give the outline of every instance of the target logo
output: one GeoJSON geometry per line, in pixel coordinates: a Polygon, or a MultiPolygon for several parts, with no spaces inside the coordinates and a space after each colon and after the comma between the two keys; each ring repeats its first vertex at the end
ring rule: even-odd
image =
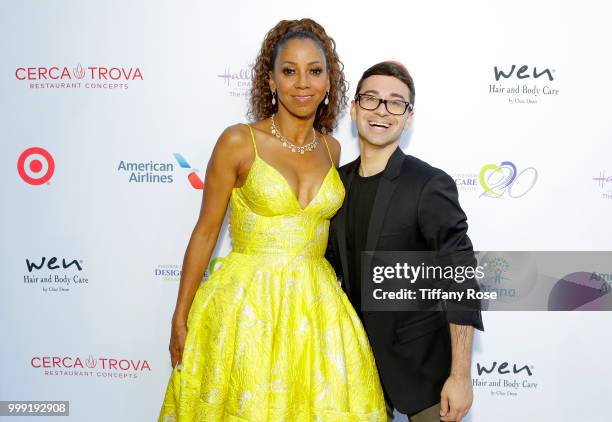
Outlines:
{"type": "Polygon", "coordinates": [[[30,185],[40,185],[46,183],[53,175],[55,168],[55,164],[53,158],[49,152],[42,148],[38,147],[32,147],[25,150],[19,157],[17,165],[18,172],[21,178],[30,185]]]}

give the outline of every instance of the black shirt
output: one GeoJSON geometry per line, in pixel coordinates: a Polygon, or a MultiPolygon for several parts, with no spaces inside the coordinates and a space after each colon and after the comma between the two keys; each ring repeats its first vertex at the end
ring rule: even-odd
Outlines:
{"type": "Polygon", "coordinates": [[[359,175],[357,165],[355,174],[351,184],[348,197],[347,210],[347,244],[349,264],[350,299],[357,313],[361,316],[361,252],[366,251],[366,246],[367,234],[372,210],[380,178],[384,172],[382,171],[372,176],[364,177],[359,175]]]}

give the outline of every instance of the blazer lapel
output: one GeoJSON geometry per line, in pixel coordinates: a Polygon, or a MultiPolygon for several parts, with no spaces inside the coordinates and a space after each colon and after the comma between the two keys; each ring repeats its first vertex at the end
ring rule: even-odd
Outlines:
{"type": "Polygon", "coordinates": [[[401,149],[398,147],[391,156],[380,180],[373,207],[371,214],[366,241],[366,251],[375,251],[385,218],[387,212],[389,208],[389,204],[397,185],[397,177],[400,175],[401,169],[405,156],[401,149]]]}

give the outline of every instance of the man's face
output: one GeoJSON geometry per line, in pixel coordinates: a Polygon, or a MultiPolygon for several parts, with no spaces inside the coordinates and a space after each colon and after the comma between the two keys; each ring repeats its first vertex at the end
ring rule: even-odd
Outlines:
{"type": "MultiPolygon", "coordinates": [[[[376,146],[383,147],[393,143],[398,142],[403,130],[409,126],[412,120],[413,112],[408,109],[401,115],[391,114],[381,102],[375,110],[367,110],[363,108],[354,100],[351,106],[351,117],[355,121],[360,137],[366,142],[376,146]]],[[[362,104],[375,104],[376,98],[392,101],[408,102],[410,93],[406,84],[393,76],[373,75],[364,80],[358,94],[362,94],[362,104]]],[[[395,112],[392,105],[388,103],[388,108],[395,112]]],[[[395,103],[396,108],[401,104],[395,103]]]]}

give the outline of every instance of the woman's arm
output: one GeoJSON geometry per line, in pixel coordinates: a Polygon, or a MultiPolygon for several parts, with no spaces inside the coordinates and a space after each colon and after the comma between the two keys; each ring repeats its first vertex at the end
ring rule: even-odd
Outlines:
{"type": "Polygon", "coordinates": [[[241,166],[248,158],[249,152],[252,148],[250,142],[245,142],[244,125],[236,125],[225,130],[218,140],[216,144],[206,170],[205,185],[199,217],[190,238],[184,258],[177,300],[172,321],[172,331],[170,345],[171,358],[173,367],[180,361],[187,331],[186,323],[190,308],[215,246],[224,218],[231,193],[239,177],[241,166]]]}

